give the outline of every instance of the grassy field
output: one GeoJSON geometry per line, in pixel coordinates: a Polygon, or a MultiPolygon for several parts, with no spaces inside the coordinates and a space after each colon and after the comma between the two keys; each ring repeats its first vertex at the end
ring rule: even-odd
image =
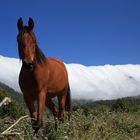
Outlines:
{"type": "MultiPolygon", "coordinates": [[[[40,131],[40,135],[39,139],[58,140],[140,140],[140,104],[139,106],[140,101],[136,103],[134,100],[130,100],[124,99],[117,100],[111,101],[89,102],[91,103],[86,102],[82,103],[82,101],[78,102],[79,101],[73,101],[73,105],[71,115],[71,119],[69,122],[66,117],[65,118],[65,122],[59,124],[57,131],[54,128],[54,122],[52,114],[47,110],[44,116],[44,124],[42,130],[40,131]]],[[[29,114],[25,105],[17,101],[11,100],[13,101],[9,104],[0,108],[0,133],[13,124],[16,120],[22,116],[29,114]]],[[[13,132],[20,132],[22,137],[26,140],[33,140],[33,132],[29,118],[27,118],[18,123],[14,128],[12,128],[13,132]]],[[[19,140],[22,139],[18,136],[0,136],[1,140],[19,140]]],[[[4,96],[10,96],[0,90],[0,102],[4,96]]],[[[66,111],[64,116],[68,116],[67,115],[66,111]]]]}

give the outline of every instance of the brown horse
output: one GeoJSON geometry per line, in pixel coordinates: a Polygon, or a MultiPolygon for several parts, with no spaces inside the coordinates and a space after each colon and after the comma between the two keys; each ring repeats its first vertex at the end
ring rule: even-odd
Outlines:
{"type": "Polygon", "coordinates": [[[70,90],[68,80],[68,76],[66,68],[63,62],[58,59],[52,58],[46,58],[42,51],[38,47],[35,35],[33,31],[34,25],[33,19],[29,17],[28,26],[23,26],[23,23],[22,18],[19,18],[17,24],[18,30],[18,34],[17,38],[18,46],[19,56],[22,61],[22,65],[19,77],[19,83],[21,90],[23,93],[24,99],[28,108],[30,112],[31,117],[34,118],[33,124],[33,128],[36,134],[42,125],[42,120],[45,107],[45,105],[51,110],[54,116],[54,118],[63,121],[64,117],[63,111],[65,107],[66,111],[70,111],[71,106],[70,99],[70,90]],[[58,109],[57,109],[52,101],[53,96],[58,98],[58,109]],[[35,102],[37,102],[37,110],[35,107],[35,102]]]}

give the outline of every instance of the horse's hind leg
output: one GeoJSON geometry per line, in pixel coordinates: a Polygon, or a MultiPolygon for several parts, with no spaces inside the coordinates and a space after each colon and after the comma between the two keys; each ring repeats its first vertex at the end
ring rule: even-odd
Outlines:
{"type": "Polygon", "coordinates": [[[63,113],[65,106],[66,99],[66,95],[64,94],[60,96],[58,96],[59,108],[58,116],[58,120],[64,122],[64,113],[63,113]]]}
{"type": "Polygon", "coordinates": [[[55,129],[57,129],[57,124],[58,116],[58,112],[57,107],[56,109],[54,102],[53,104],[52,99],[47,99],[46,102],[46,106],[52,111],[55,121],[55,129]]]}

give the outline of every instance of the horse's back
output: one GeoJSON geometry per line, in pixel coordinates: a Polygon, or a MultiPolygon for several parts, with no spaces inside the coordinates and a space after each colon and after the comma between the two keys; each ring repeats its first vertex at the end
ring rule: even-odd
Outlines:
{"type": "Polygon", "coordinates": [[[46,64],[47,68],[48,70],[49,68],[49,76],[50,78],[55,77],[55,79],[58,79],[60,76],[62,78],[63,77],[67,79],[68,75],[67,74],[67,70],[64,64],[61,60],[54,58],[49,58],[51,57],[47,58],[47,66],[46,64]]]}

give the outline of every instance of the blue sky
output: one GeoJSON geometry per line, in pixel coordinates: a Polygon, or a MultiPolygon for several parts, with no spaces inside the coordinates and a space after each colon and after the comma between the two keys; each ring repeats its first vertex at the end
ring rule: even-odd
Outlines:
{"type": "Polygon", "coordinates": [[[0,46],[0,55],[12,57],[18,57],[16,37],[18,32],[16,24],[19,17],[23,18],[25,24],[27,24],[29,16],[34,19],[35,25],[34,31],[37,37],[38,43],[40,48],[42,49],[46,56],[56,57],[61,59],[67,63],[78,63],[86,65],[93,65],[116,64],[139,64],[140,62],[140,0],[30,0],[26,0],[22,1],[18,0],[1,0],[0,3],[0,46]]]}

